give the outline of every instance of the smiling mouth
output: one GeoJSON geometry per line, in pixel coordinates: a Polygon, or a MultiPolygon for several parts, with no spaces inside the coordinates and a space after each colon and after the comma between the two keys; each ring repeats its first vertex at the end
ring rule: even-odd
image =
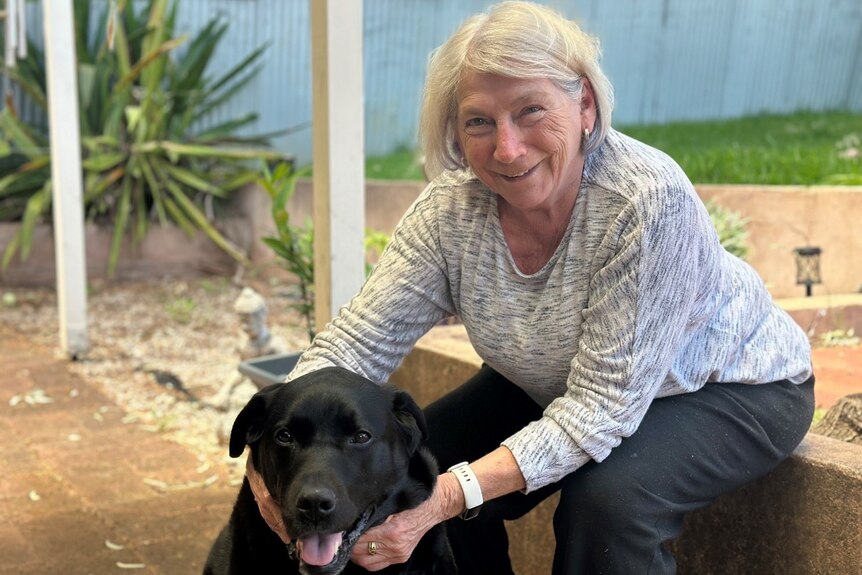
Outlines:
{"type": "Polygon", "coordinates": [[[521,173],[511,175],[505,174],[500,174],[505,180],[510,181],[517,181],[526,177],[531,174],[534,170],[536,166],[534,166],[521,173]]]}
{"type": "Polygon", "coordinates": [[[301,571],[305,573],[336,574],[341,571],[349,559],[352,549],[359,538],[369,526],[369,521],[374,509],[368,509],[349,530],[335,533],[313,533],[300,537],[289,545],[291,555],[295,554],[300,561],[301,571]]]}

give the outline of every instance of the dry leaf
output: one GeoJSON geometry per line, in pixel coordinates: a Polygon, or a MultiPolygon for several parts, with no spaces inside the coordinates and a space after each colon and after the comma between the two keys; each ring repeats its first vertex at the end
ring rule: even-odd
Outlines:
{"type": "Polygon", "coordinates": [[[143,481],[146,485],[153,487],[160,490],[165,490],[168,488],[168,484],[166,482],[158,480],[148,478],[144,478],[143,481]]]}
{"type": "Polygon", "coordinates": [[[39,389],[35,389],[25,395],[24,400],[27,403],[31,405],[39,405],[52,403],[53,401],[43,390],[39,389]]]}

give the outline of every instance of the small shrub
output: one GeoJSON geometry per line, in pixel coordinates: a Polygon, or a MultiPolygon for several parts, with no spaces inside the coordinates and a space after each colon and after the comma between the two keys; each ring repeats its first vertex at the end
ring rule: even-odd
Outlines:
{"type": "Polygon", "coordinates": [[[291,220],[286,205],[295,192],[297,179],[300,175],[307,174],[310,170],[295,171],[290,164],[281,161],[272,171],[264,161],[261,168],[262,175],[258,178],[258,184],[269,194],[271,201],[271,212],[277,235],[273,237],[262,238],[264,242],[280,258],[282,265],[298,279],[300,292],[300,302],[292,306],[299,311],[305,320],[309,342],[315,335],[314,310],[314,263],[312,223],[307,220],[304,226],[296,226],[291,220]]]}
{"type": "MultiPolygon", "coordinates": [[[[295,172],[287,162],[280,162],[272,170],[263,162],[258,183],[270,196],[272,204],[272,216],[278,236],[263,238],[264,243],[280,258],[285,269],[297,277],[299,283],[300,301],[292,307],[302,313],[310,342],[316,333],[314,317],[315,294],[314,287],[314,246],[313,225],[310,220],[306,220],[303,225],[297,225],[292,222],[286,205],[295,192],[297,179],[310,173],[310,167],[295,172]]],[[[366,275],[370,274],[377,259],[386,247],[390,238],[384,233],[368,229],[365,233],[364,246],[366,257],[366,275]]]]}
{"type": "Polygon", "coordinates": [[[707,201],[706,206],[718,234],[722,246],[730,253],[744,260],[748,253],[748,233],[746,229],[747,220],[738,213],[734,211],[724,208],[711,201],[707,201]]]}

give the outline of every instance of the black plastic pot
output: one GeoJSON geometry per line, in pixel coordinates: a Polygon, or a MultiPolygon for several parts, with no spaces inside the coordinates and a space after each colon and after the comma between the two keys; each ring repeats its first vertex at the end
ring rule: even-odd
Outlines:
{"type": "Polygon", "coordinates": [[[250,379],[260,388],[283,381],[285,376],[294,368],[299,359],[301,352],[293,352],[291,353],[270,355],[243,361],[239,364],[239,371],[244,375],[250,379]]]}

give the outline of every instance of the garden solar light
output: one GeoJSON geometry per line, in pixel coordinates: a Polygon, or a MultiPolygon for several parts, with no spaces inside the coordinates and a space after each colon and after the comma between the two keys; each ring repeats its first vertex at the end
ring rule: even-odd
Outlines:
{"type": "Polygon", "coordinates": [[[819,247],[809,246],[807,247],[801,247],[794,250],[797,269],[797,276],[796,281],[797,285],[806,285],[806,297],[812,296],[812,285],[822,283],[819,266],[821,250],[819,247]]]}

